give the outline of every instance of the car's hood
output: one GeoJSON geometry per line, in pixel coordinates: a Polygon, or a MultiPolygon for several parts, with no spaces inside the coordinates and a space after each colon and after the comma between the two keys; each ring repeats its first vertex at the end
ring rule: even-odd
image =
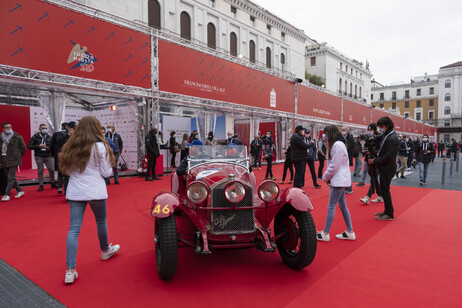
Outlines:
{"type": "Polygon", "coordinates": [[[218,182],[220,182],[230,177],[230,175],[234,175],[234,179],[239,180],[246,183],[249,183],[249,171],[244,167],[239,165],[227,163],[219,162],[221,163],[209,163],[197,166],[191,169],[188,178],[188,182],[196,181],[201,181],[211,186],[218,182]]]}

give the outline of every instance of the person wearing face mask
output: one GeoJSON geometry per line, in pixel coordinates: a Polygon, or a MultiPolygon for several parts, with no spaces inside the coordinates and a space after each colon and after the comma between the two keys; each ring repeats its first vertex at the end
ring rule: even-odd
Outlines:
{"type": "MultiPolygon", "coordinates": [[[[121,137],[115,130],[115,126],[112,124],[107,124],[105,138],[109,138],[112,139],[114,146],[115,146],[114,155],[116,159],[116,164],[113,168],[114,179],[114,183],[118,185],[119,183],[118,178],[118,163],[119,157],[123,150],[123,142],[121,137]]],[[[110,184],[109,179],[107,179],[105,184],[109,185],[110,184]]]]}
{"type": "Polygon", "coordinates": [[[209,132],[208,136],[205,143],[207,145],[216,145],[217,142],[215,138],[214,137],[213,132],[209,132]]]}
{"type": "Polygon", "coordinates": [[[261,138],[260,140],[260,135],[256,135],[254,140],[251,143],[250,148],[251,148],[250,152],[253,158],[253,168],[257,168],[257,164],[258,165],[260,170],[261,170],[261,154],[262,146],[263,144],[261,138]]]}
{"type": "Polygon", "coordinates": [[[316,149],[316,145],[315,141],[311,137],[310,133],[310,129],[305,129],[305,133],[304,138],[306,143],[310,145],[307,151],[308,156],[307,154],[306,162],[308,165],[312,179],[313,183],[314,188],[322,188],[320,187],[322,186],[317,183],[315,167],[314,163],[317,150],[316,149]]]}
{"type": "Polygon", "coordinates": [[[317,152],[319,164],[318,169],[318,174],[317,178],[318,180],[322,180],[322,176],[324,165],[326,158],[326,149],[327,151],[326,142],[326,138],[327,140],[326,134],[322,134],[322,136],[318,142],[317,147],[317,152]]]}
{"type": "Polygon", "coordinates": [[[68,140],[73,133],[76,126],[75,120],[70,122],[62,124],[63,130],[54,134],[51,140],[51,149],[54,159],[55,164],[55,168],[58,172],[58,194],[62,194],[66,190],[69,177],[60,172],[59,167],[59,153],[61,152],[64,145],[68,140]]]}
{"type": "Polygon", "coordinates": [[[262,138],[262,149],[265,160],[266,158],[267,164],[267,168],[265,178],[266,179],[276,180],[277,179],[273,176],[272,169],[272,165],[273,157],[276,156],[276,151],[274,142],[272,138],[272,132],[267,130],[267,134],[262,138]]]}
{"type": "Polygon", "coordinates": [[[407,141],[407,144],[409,148],[408,158],[406,171],[411,171],[411,168],[414,156],[415,148],[414,143],[410,137],[409,137],[407,141]]]}
{"type": "Polygon", "coordinates": [[[238,138],[237,134],[232,135],[234,134],[232,132],[228,132],[227,136],[229,137],[226,140],[226,144],[228,144],[232,143],[238,145],[242,145],[242,141],[239,139],[238,138]]]}
{"type": "Polygon", "coordinates": [[[408,156],[410,148],[407,141],[408,138],[406,134],[400,139],[399,144],[399,149],[398,147],[399,155],[399,159],[401,163],[401,167],[396,171],[396,177],[398,178],[400,172],[401,174],[401,178],[405,180],[404,172],[407,167],[407,164],[408,156]]]}
{"type": "MultiPolygon", "coordinates": [[[[349,160],[349,164],[351,168],[353,166],[353,162],[354,146],[355,143],[353,135],[349,133],[349,128],[345,126],[344,126],[341,128],[342,134],[343,135],[347,142],[347,149],[349,160]]],[[[351,186],[347,188],[345,192],[347,194],[351,194],[353,193],[352,186],[351,186]]]]}
{"type": "Polygon", "coordinates": [[[24,193],[16,179],[16,171],[17,167],[22,165],[22,157],[26,152],[26,147],[23,138],[18,133],[14,132],[10,123],[4,122],[2,125],[3,132],[0,139],[1,156],[0,157],[0,168],[3,168],[7,176],[7,184],[4,195],[1,200],[3,202],[10,201],[10,194],[13,187],[16,189],[17,193],[15,198],[23,197],[24,193]]]}
{"type": "Polygon", "coordinates": [[[415,159],[419,166],[419,172],[420,184],[421,186],[426,185],[426,181],[428,169],[430,163],[432,158],[432,156],[435,152],[433,144],[429,142],[428,135],[423,135],[422,141],[419,145],[416,150],[416,157],[415,159]]]}
{"type": "Polygon", "coordinates": [[[171,161],[171,166],[172,168],[176,168],[175,162],[176,158],[176,155],[179,150],[178,145],[176,141],[176,133],[175,131],[171,131],[170,133],[169,146],[169,150],[172,156],[171,161]]]}
{"type": "Polygon", "coordinates": [[[39,131],[30,138],[27,148],[34,151],[34,157],[37,165],[38,171],[39,186],[38,191],[43,191],[44,187],[43,179],[44,165],[46,165],[49,173],[51,185],[52,188],[58,188],[55,182],[54,162],[51,151],[51,136],[47,132],[47,126],[44,124],[39,124],[39,131]]]}
{"type": "Polygon", "coordinates": [[[145,180],[146,181],[161,180],[156,175],[155,171],[156,167],[156,159],[160,156],[160,152],[158,143],[157,138],[157,132],[158,134],[157,128],[151,128],[148,134],[145,138],[145,142],[146,154],[148,158],[148,165],[145,180]],[[152,173],[152,179],[150,176],[152,173]]]}
{"type": "Polygon", "coordinates": [[[380,145],[378,150],[377,157],[373,159],[371,158],[367,161],[371,165],[376,165],[379,172],[379,180],[380,190],[384,203],[384,211],[376,213],[376,220],[394,220],[394,212],[390,189],[391,181],[395,174],[396,170],[396,159],[398,152],[399,141],[396,133],[394,130],[394,124],[390,117],[383,117],[378,120],[377,125],[379,132],[382,136],[380,141],[380,145]]]}

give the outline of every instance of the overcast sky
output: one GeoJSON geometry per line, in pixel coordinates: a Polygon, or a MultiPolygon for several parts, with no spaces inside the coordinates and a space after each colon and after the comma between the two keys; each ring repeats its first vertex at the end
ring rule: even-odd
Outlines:
{"type": "Polygon", "coordinates": [[[349,57],[356,59],[364,63],[368,60],[370,64],[370,69],[376,81],[386,85],[396,82],[409,82],[410,77],[438,73],[439,67],[462,60],[462,0],[400,0],[373,1],[369,0],[326,0],[322,1],[304,0],[252,0],[256,3],[298,28],[303,29],[308,36],[320,42],[326,42],[330,45],[349,57]]]}

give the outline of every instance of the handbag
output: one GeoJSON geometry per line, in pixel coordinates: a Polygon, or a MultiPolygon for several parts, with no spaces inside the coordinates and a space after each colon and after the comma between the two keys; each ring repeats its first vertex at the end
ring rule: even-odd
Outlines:
{"type": "Polygon", "coordinates": [[[180,152],[180,147],[179,149],[178,145],[175,145],[173,151],[174,149],[175,154],[176,153],[180,152]]]}

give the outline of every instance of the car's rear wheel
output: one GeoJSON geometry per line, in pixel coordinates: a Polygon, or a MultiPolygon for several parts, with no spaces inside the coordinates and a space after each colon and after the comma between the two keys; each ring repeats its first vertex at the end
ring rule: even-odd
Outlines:
{"type": "Polygon", "coordinates": [[[178,239],[175,215],[164,218],[156,218],[155,223],[155,234],[156,244],[155,248],[156,256],[156,266],[159,277],[163,280],[167,280],[172,279],[176,272],[178,259],[178,239]]]}
{"type": "Polygon", "coordinates": [[[316,230],[312,215],[308,212],[300,212],[289,205],[276,215],[274,223],[274,230],[276,235],[283,233],[283,235],[277,242],[277,246],[279,253],[285,264],[294,269],[299,270],[311,264],[315,257],[317,248],[316,230]]]}

